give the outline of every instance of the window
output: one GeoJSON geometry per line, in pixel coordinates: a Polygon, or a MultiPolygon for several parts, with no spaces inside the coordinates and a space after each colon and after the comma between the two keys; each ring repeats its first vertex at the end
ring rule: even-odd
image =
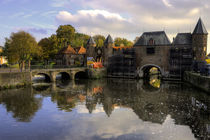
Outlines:
{"type": "Polygon", "coordinates": [[[150,37],[149,44],[150,45],[155,45],[155,41],[151,38],[150,37]]]}
{"type": "Polygon", "coordinates": [[[204,51],[206,51],[206,47],[204,47],[204,51]]]}
{"type": "Polygon", "coordinates": [[[150,54],[155,54],[155,48],[153,47],[149,47],[151,48],[147,48],[147,54],[152,55],[150,54]]]}

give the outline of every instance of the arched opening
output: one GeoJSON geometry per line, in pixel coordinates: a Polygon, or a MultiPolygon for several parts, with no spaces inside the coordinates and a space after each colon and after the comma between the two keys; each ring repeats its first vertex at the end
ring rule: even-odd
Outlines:
{"type": "Polygon", "coordinates": [[[32,79],[32,81],[38,83],[43,82],[47,82],[47,83],[51,82],[51,80],[50,76],[44,73],[39,73],[35,75],[34,75],[32,79]]]}
{"type": "Polygon", "coordinates": [[[66,72],[61,72],[56,75],[56,80],[60,80],[64,81],[69,80],[71,79],[70,75],[66,72]]]}
{"type": "Polygon", "coordinates": [[[153,75],[157,75],[161,76],[161,71],[159,67],[154,66],[150,65],[152,66],[148,65],[150,66],[146,66],[142,68],[143,76],[145,78],[147,78],[153,75]]]}
{"type": "Polygon", "coordinates": [[[146,87],[152,87],[156,89],[159,89],[161,85],[161,83],[162,71],[160,67],[155,65],[147,65],[143,66],[140,70],[141,79],[142,77],[144,80],[144,85],[146,85],[146,87]]]}
{"type": "Polygon", "coordinates": [[[82,72],[77,72],[75,75],[75,80],[83,79],[87,79],[87,73],[85,72],[80,71],[82,72]]]}
{"type": "Polygon", "coordinates": [[[70,75],[66,72],[60,72],[62,73],[58,73],[56,76],[56,85],[60,87],[64,87],[68,85],[71,79],[70,75]]]}

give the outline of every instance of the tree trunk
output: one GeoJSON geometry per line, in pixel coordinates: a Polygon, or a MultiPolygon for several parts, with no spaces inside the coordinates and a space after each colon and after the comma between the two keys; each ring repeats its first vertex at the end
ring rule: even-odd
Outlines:
{"type": "Polygon", "coordinates": [[[20,62],[20,69],[21,73],[23,69],[23,64],[24,63],[20,62]]]}
{"type": "Polygon", "coordinates": [[[28,63],[28,68],[30,72],[31,70],[31,60],[29,60],[28,63]]]}
{"type": "Polygon", "coordinates": [[[25,62],[23,60],[22,65],[22,71],[24,71],[25,66],[25,62]]]}

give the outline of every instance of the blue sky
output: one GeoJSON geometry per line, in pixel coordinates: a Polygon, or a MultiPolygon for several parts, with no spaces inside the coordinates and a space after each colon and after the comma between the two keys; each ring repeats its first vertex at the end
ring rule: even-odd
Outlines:
{"type": "MultiPolygon", "coordinates": [[[[59,25],[64,24],[70,24],[74,26],[78,32],[89,34],[89,35],[102,34],[106,36],[110,34],[114,37],[124,37],[133,40],[138,36],[139,36],[145,31],[152,31],[165,30],[171,40],[179,32],[192,32],[199,17],[202,17],[204,23],[208,31],[210,31],[210,19],[208,15],[210,11],[210,0],[115,0],[117,1],[109,0],[0,0],[0,24],[1,28],[0,39],[0,45],[4,45],[4,38],[10,36],[11,32],[16,32],[20,30],[24,30],[29,32],[39,41],[42,37],[47,37],[54,33],[59,25]]],[[[210,47],[207,51],[210,52],[210,47]]]]}

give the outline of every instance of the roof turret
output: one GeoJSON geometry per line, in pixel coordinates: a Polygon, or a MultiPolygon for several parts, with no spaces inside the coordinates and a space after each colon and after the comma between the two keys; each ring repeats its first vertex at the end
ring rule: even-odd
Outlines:
{"type": "Polygon", "coordinates": [[[208,33],[200,17],[198,21],[198,22],[194,30],[193,34],[208,34],[208,33]]]}
{"type": "Polygon", "coordinates": [[[93,38],[94,37],[90,37],[88,41],[87,40],[87,45],[95,45],[96,44],[93,38]]]}
{"type": "Polygon", "coordinates": [[[114,42],[111,36],[109,34],[104,43],[105,44],[113,44],[114,42]]]}

